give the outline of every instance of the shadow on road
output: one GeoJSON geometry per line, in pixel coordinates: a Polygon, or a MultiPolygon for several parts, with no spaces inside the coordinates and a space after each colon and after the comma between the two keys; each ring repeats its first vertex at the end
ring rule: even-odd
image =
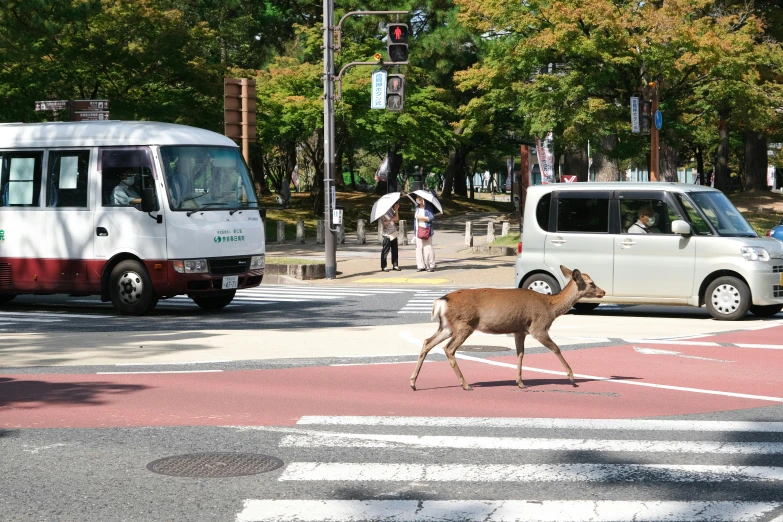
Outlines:
{"type": "Polygon", "coordinates": [[[109,395],[131,393],[143,390],[148,386],[138,385],[126,385],[102,382],[63,382],[57,383],[35,380],[20,380],[9,378],[0,378],[0,408],[11,406],[27,409],[34,408],[44,404],[71,405],[99,405],[107,402],[103,399],[109,395]]]}

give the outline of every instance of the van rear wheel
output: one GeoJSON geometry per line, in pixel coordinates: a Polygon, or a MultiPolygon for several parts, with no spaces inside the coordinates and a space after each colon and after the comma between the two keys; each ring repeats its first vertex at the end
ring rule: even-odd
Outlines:
{"type": "Polygon", "coordinates": [[[713,317],[718,320],[735,320],[743,318],[748,312],[751,302],[751,297],[749,288],[743,281],[735,277],[729,276],[724,276],[716,279],[708,285],[705,294],[705,301],[707,309],[713,317]]]}
{"type": "Polygon", "coordinates": [[[135,260],[124,260],[115,266],[110,275],[108,291],[111,301],[115,309],[123,315],[142,315],[152,310],[158,302],[158,297],[153,289],[151,279],[144,265],[135,260]]]}
{"type": "Polygon", "coordinates": [[[599,303],[575,303],[572,307],[578,312],[590,312],[596,309],[599,305],[599,303]]]}
{"type": "Polygon", "coordinates": [[[235,295],[235,291],[230,292],[230,293],[213,296],[190,296],[198,306],[207,310],[215,310],[224,308],[232,301],[235,295]]]}
{"type": "Polygon", "coordinates": [[[783,305],[767,305],[763,306],[759,305],[750,305],[750,312],[757,316],[762,317],[772,317],[778,314],[783,309],[783,305]]]}
{"type": "Polygon", "coordinates": [[[527,278],[522,285],[521,288],[532,290],[542,294],[551,295],[557,294],[561,291],[561,287],[555,278],[547,274],[539,273],[540,274],[535,274],[527,278]]]}
{"type": "Polygon", "coordinates": [[[4,304],[11,301],[12,300],[16,297],[16,294],[0,294],[0,304],[4,304]]]}

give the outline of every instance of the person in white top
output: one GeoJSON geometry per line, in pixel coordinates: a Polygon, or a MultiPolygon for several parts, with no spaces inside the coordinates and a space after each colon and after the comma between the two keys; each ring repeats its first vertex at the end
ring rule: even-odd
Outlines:
{"type": "Polygon", "coordinates": [[[645,206],[640,208],[638,214],[638,219],[634,224],[629,227],[628,232],[630,234],[637,234],[660,233],[658,229],[653,227],[657,224],[657,215],[650,206],[645,206]]]}
{"type": "Polygon", "coordinates": [[[114,206],[128,206],[141,204],[141,198],[133,186],[136,178],[134,171],[131,169],[125,169],[120,175],[120,183],[113,190],[111,196],[111,204],[114,206]]]}
{"type": "Polygon", "coordinates": [[[435,258],[433,246],[433,230],[432,226],[434,219],[433,213],[426,209],[425,201],[421,196],[417,196],[416,201],[417,207],[415,213],[414,227],[416,246],[416,255],[417,271],[421,272],[425,270],[431,273],[435,268],[435,258]]]}

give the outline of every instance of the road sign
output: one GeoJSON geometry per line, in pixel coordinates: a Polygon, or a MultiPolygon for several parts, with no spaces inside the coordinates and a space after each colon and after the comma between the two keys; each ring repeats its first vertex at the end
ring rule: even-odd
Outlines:
{"type": "Polygon", "coordinates": [[[35,111],[55,111],[64,110],[68,108],[68,100],[49,100],[45,101],[35,101],[35,111]]]}
{"type": "Polygon", "coordinates": [[[386,97],[387,75],[386,71],[380,70],[382,71],[377,71],[372,74],[372,86],[371,109],[386,109],[386,97]]]}
{"type": "Polygon", "coordinates": [[[656,129],[661,130],[663,122],[662,115],[663,114],[659,111],[661,110],[656,110],[654,120],[656,129]]]}
{"type": "Polygon", "coordinates": [[[577,175],[562,175],[561,177],[563,182],[567,183],[571,183],[576,182],[578,178],[577,175]]]}
{"type": "Polygon", "coordinates": [[[72,100],[72,109],[75,111],[109,111],[109,100],[102,99],[100,100],[72,100]]]}
{"type": "Polygon", "coordinates": [[[631,115],[632,133],[640,133],[640,112],[639,97],[630,97],[631,109],[631,115]]]}
{"type": "Polygon", "coordinates": [[[78,111],[74,112],[73,121],[96,121],[109,120],[109,111],[78,111]]]}

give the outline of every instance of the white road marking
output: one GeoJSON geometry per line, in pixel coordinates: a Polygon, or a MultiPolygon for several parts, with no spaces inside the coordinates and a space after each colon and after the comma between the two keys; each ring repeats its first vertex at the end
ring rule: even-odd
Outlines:
{"type": "MultiPolygon", "coordinates": [[[[393,362],[384,362],[362,363],[355,363],[333,364],[329,365],[335,367],[344,366],[358,366],[377,365],[381,365],[404,364],[413,364],[418,361],[395,361],[393,362]]],[[[425,359],[424,363],[429,363],[435,361],[426,361],[425,359]]]]}
{"type": "Polygon", "coordinates": [[[204,360],[200,361],[194,361],[172,362],[159,362],[137,363],[118,363],[114,366],[147,366],[170,365],[181,365],[202,364],[223,363],[227,363],[234,362],[231,360],[204,360]]]}
{"type": "Polygon", "coordinates": [[[650,344],[667,345],[692,346],[708,346],[714,347],[721,346],[718,342],[698,341],[662,340],[653,339],[621,339],[628,343],[650,344]]]}
{"type": "Polygon", "coordinates": [[[115,375],[148,374],[172,374],[195,373],[209,373],[222,372],[222,370],[181,370],[183,371],[175,370],[166,371],[144,372],[140,371],[118,372],[96,372],[96,374],[101,375],[115,375]]]}
{"type": "Polygon", "coordinates": [[[725,360],[703,357],[686,355],[676,351],[664,350],[660,350],[648,348],[643,348],[634,346],[633,348],[635,352],[646,355],[665,355],[676,356],[681,358],[717,362],[724,362],[731,363],[737,361],[725,360]]]}
{"type": "Polygon", "coordinates": [[[524,429],[569,430],[659,431],[720,432],[783,433],[783,422],[719,421],[640,419],[595,419],[561,418],[443,417],[362,416],[301,416],[296,425],[376,426],[448,427],[501,428],[524,429]]]}
{"type": "Polygon", "coordinates": [[[399,435],[306,431],[283,436],[279,446],[288,447],[358,447],[391,448],[406,446],[421,448],[440,448],[490,450],[624,452],[675,453],[764,455],[783,454],[783,443],[763,442],[738,442],[629,440],[577,439],[501,437],[436,436],[399,435]]]}
{"type": "Polygon", "coordinates": [[[767,349],[772,349],[783,350],[783,345],[761,344],[752,344],[738,343],[733,346],[744,348],[767,349]]]}
{"type": "MultiPolygon", "coordinates": [[[[696,388],[632,381],[608,377],[596,376],[574,373],[575,378],[605,381],[620,384],[694,393],[723,396],[771,402],[783,403],[783,397],[765,396],[696,388]]],[[[490,365],[516,369],[516,365],[508,363],[464,355],[458,352],[454,355],[457,358],[490,365]]],[[[565,376],[565,372],[561,371],[547,370],[528,366],[524,366],[522,371],[526,371],[565,376]]],[[[404,339],[418,346],[424,343],[418,340],[408,331],[401,331],[400,334],[404,339]]],[[[436,349],[442,352],[441,348],[436,349]]]]}
{"type": "Polygon", "coordinates": [[[116,319],[119,317],[113,316],[108,316],[97,314],[80,314],[68,313],[46,312],[27,312],[23,311],[15,312],[0,312],[0,316],[13,316],[36,317],[43,317],[56,319],[65,318],[78,318],[101,319],[116,319]]]}
{"type": "Polygon", "coordinates": [[[449,522],[457,520],[479,520],[485,522],[730,522],[753,522],[769,512],[779,507],[779,503],[767,502],[714,501],[705,502],[697,501],[591,501],[485,500],[275,500],[245,500],[242,511],[236,517],[236,522],[322,522],[353,522],[363,520],[381,520],[391,522],[449,522]]]}

